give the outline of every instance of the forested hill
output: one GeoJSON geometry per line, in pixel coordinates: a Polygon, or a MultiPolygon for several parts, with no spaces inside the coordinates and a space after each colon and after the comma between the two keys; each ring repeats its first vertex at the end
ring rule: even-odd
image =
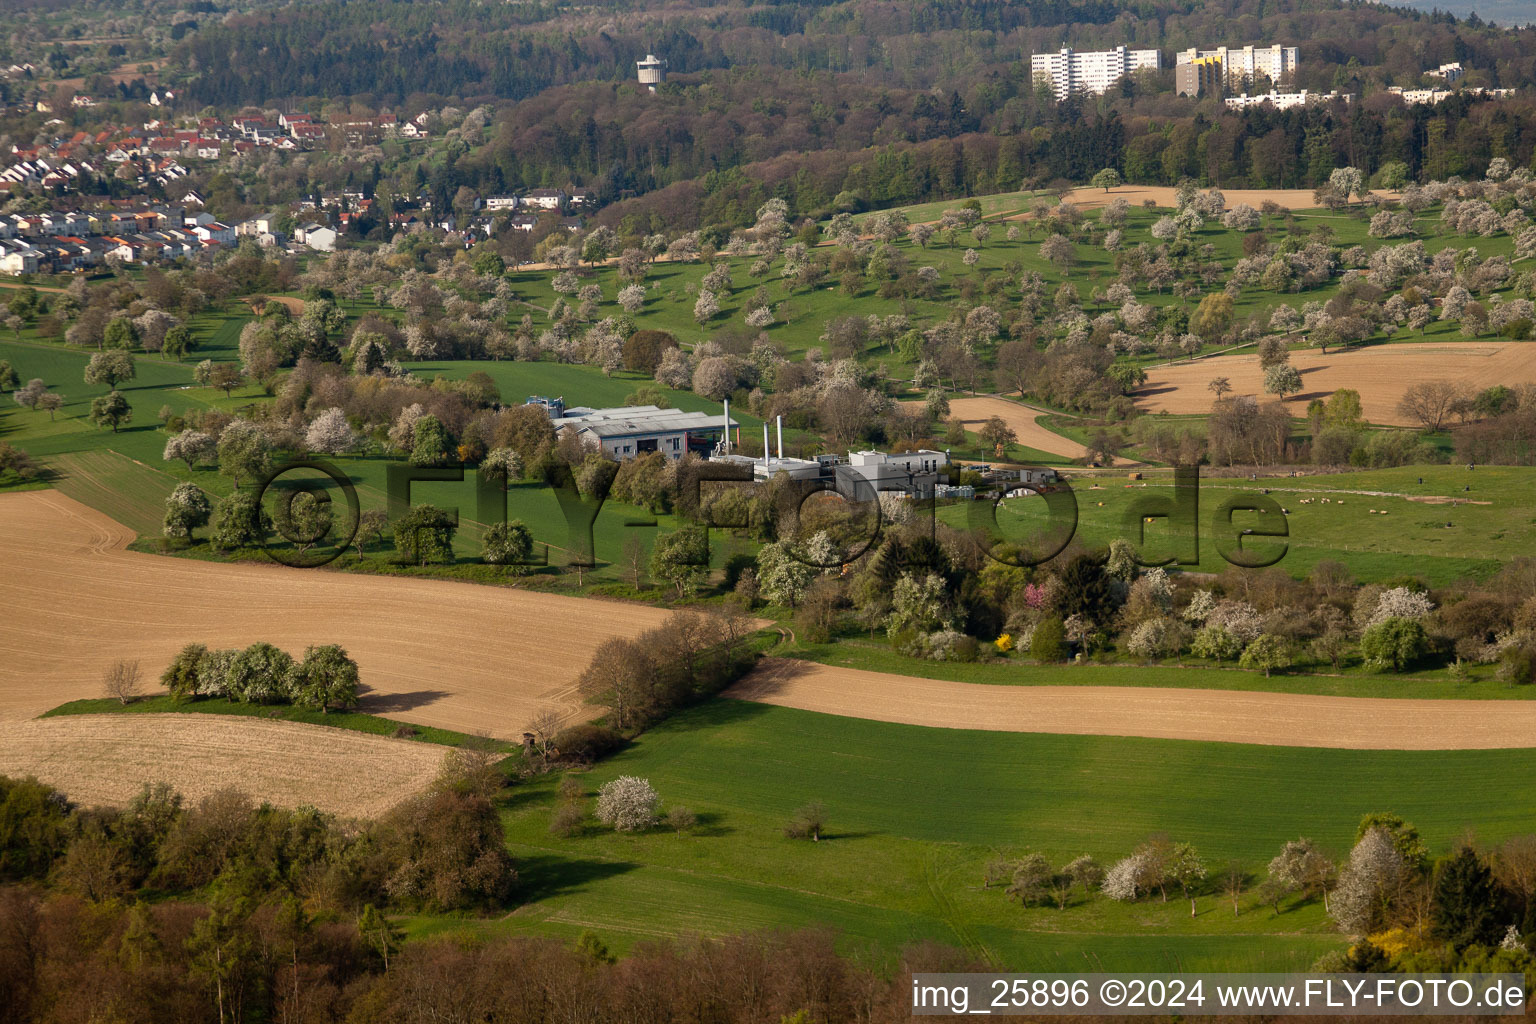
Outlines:
{"type": "Polygon", "coordinates": [[[1454,60],[1481,71],[1492,85],[1529,82],[1536,71],[1536,49],[1529,39],[1437,15],[1374,5],[1258,0],[1200,3],[1189,0],[1066,0],[897,3],[881,0],[723,5],[620,3],[572,7],[538,2],[514,5],[457,0],[435,3],[326,0],[209,19],[176,46],[174,62],[194,75],[189,88],[199,101],[213,105],[266,104],[285,99],[366,96],[380,103],[406,103],[414,95],[467,101],[526,98],[553,86],[587,80],[631,80],[636,58],[652,51],[668,60],[672,72],[748,66],[764,70],[851,72],[877,85],[968,91],[981,82],[1009,74],[1031,52],[1070,44],[1083,48],[1126,44],[1164,49],[1275,41],[1305,47],[1299,87],[1326,90],[1351,83],[1413,84],[1423,69],[1454,60]]]}

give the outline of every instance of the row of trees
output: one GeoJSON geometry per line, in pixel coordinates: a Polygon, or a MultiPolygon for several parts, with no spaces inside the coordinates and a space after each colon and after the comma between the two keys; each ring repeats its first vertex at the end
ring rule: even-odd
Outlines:
{"type": "Polygon", "coordinates": [[[225,697],[236,702],[262,704],[288,703],[327,712],[332,708],[346,709],[357,705],[360,681],[358,667],[342,647],[335,645],[310,645],[301,660],[294,659],[283,650],[265,642],[256,642],[243,649],[212,650],[196,642],[183,647],[165,670],[160,681],[173,697],[181,701],[204,697],[225,697]]]}
{"type": "Polygon", "coordinates": [[[1156,835],[1107,868],[1086,854],[1055,868],[1041,853],[993,858],[983,868],[983,888],[999,887],[1023,905],[1052,904],[1063,910],[1075,901],[1099,895],[1123,903],[1180,893],[1189,900],[1191,917],[1198,915],[1200,896],[1215,893],[1229,900],[1234,916],[1240,915],[1245,894],[1280,915],[1283,902],[1320,901],[1338,928],[1360,940],[1345,954],[1329,953],[1315,967],[1319,970],[1530,970],[1536,935],[1536,835],[1514,836],[1487,853],[1463,843],[1438,861],[1431,858],[1416,828],[1397,815],[1378,813],[1363,817],[1349,855],[1338,862],[1307,837],[1287,842],[1259,876],[1237,859],[1215,870],[1192,844],[1156,835]]]}

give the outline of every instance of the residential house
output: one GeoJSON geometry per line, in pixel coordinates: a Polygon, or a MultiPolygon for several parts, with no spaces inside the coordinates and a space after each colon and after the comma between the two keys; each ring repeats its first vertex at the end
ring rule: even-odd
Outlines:
{"type": "Polygon", "coordinates": [[[560,210],[568,200],[568,196],[563,190],[542,188],[529,191],[522,199],[526,204],[546,210],[560,210]]]}
{"type": "Polygon", "coordinates": [[[28,244],[7,239],[0,241],[0,272],[14,276],[39,272],[43,256],[40,251],[28,244]]]}
{"type": "Polygon", "coordinates": [[[295,241],[313,250],[327,252],[334,251],[338,235],[334,229],[318,223],[310,223],[297,228],[294,233],[295,241]]]}

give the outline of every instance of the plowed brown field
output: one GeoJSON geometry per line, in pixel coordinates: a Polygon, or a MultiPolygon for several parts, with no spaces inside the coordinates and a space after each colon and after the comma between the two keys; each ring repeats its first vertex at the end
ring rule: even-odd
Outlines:
{"type": "Polygon", "coordinates": [[[34,775],[82,805],[123,805],[146,783],[167,782],[190,802],[225,787],[237,788],[257,800],[284,806],[310,805],[348,817],[372,817],[425,786],[441,766],[445,747],[302,724],[207,714],[109,714],[69,716],[21,722],[0,722],[0,775],[34,775]]]}
{"type": "MultiPolygon", "coordinates": [[[[1409,386],[1424,381],[1451,380],[1476,391],[1498,384],[1512,385],[1536,382],[1536,344],[1515,342],[1454,342],[1450,343],[1395,344],[1324,353],[1315,349],[1291,352],[1291,363],[1302,373],[1303,391],[1287,400],[1294,415],[1300,416],[1313,398],[1325,399],[1341,387],[1359,391],[1366,420],[1377,424],[1417,426],[1396,408],[1409,386]]],[[[1263,397],[1263,377],[1256,352],[1248,352],[1149,368],[1147,382],[1134,396],[1138,406],[1148,411],[1198,415],[1209,412],[1214,397],[1207,386],[1215,377],[1228,377],[1235,394],[1263,397]]]]}
{"type": "MultiPolygon", "coordinates": [[[[1118,198],[1123,198],[1136,207],[1150,199],[1159,207],[1172,208],[1177,205],[1176,188],[1166,186],[1122,185],[1106,193],[1103,189],[1084,186],[1072,190],[1067,200],[1084,209],[1088,209],[1104,206],[1118,198]]],[[[1222,190],[1228,210],[1242,203],[1259,210],[1264,202],[1268,201],[1290,210],[1316,209],[1318,205],[1311,189],[1269,189],[1265,190],[1222,190]]],[[[1392,192],[1379,192],[1383,197],[1395,199],[1400,194],[1392,192]]]]}
{"type": "Polygon", "coordinates": [[[780,659],[765,659],[751,675],[726,692],[726,696],[823,713],[924,726],[996,731],[1125,736],[1325,748],[1414,750],[1519,748],[1536,747],[1536,701],[1419,700],[1371,699],[1200,689],[1082,686],[1001,686],[937,680],[780,659]]]}
{"type": "Polygon", "coordinates": [[[635,635],[660,623],[666,612],[643,606],[428,579],[374,577],[267,565],[231,565],[123,551],[133,534],[109,518],[52,490],[0,494],[0,607],[6,611],[0,634],[0,721],[29,718],[69,700],[99,696],[102,670],[116,658],[139,659],[147,677],[155,680],[179,648],[191,641],[229,648],[265,639],[298,656],[308,644],[341,643],[358,662],[366,688],[360,710],[444,728],[516,739],[537,712],[551,708],[576,721],[598,713],[576,694],[574,681],[598,645],[611,637],[635,635]]]}

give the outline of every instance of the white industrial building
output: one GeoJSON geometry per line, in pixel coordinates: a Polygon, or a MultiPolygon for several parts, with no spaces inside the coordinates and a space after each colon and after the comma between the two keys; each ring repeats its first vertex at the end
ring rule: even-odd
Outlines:
{"type": "Polygon", "coordinates": [[[1032,54],[1031,59],[1032,78],[1037,82],[1048,82],[1058,100],[1062,100],[1072,93],[1083,92],[1102,94],[1126,76],[1143,69],[1157,70],[1161,65],[1159,51],[1155,49],[1132,50],[1123,45],[1112,50],[1079,52],[1065,46],[1057,53],[1032,54]]]}
{"type": "Polygon", "coordinates": [[[728,429],[740,426],[729,417],[728,405],[724,416],[647,405],[597,409],[565,406],[563,400],[533,396],[527,403],[542,406],[549,415],[557,434],[574,431],[587,441],[597,445],[608,456],[620,460],[658,451],[673,459],[680,459],[687,451],[706,457],[716,450],[728,429]]]}
{"type": "Polygon", "coordinates": [[[826,488],[854,501],[875,500],[881,491],[894,491],[918,498],[933,498],[950,460],[947,452],[924,450],[910,453],[890,454],[869,450],[849,453],[846,461],[839,456],[828,454],[809,459],[786,457],[783,452],[782,417],[777,422],[777,455],[772,452],[768,423],[763,426],[763,458],[732,454],[727,450],[718,451],[712,460],[750,467],[756,481],[768,481],[781,474],[795,481],[822,481],[826,488]]]}
{"type": "Polygon", "coordinates": [[[1290,81],[1298,65],[1298,48],[1275,44],[1267,47],[1250,45],[1240,48],[1219,47],[1212,50],[1189,49],[1175,54],[1175,66],[1192,64],[1199,60],[1213,58],[1219,60],[1228,83],[1238,87],[1253,81],[1260,75],[1266,76],[1275,86],[1290,81]]]}

